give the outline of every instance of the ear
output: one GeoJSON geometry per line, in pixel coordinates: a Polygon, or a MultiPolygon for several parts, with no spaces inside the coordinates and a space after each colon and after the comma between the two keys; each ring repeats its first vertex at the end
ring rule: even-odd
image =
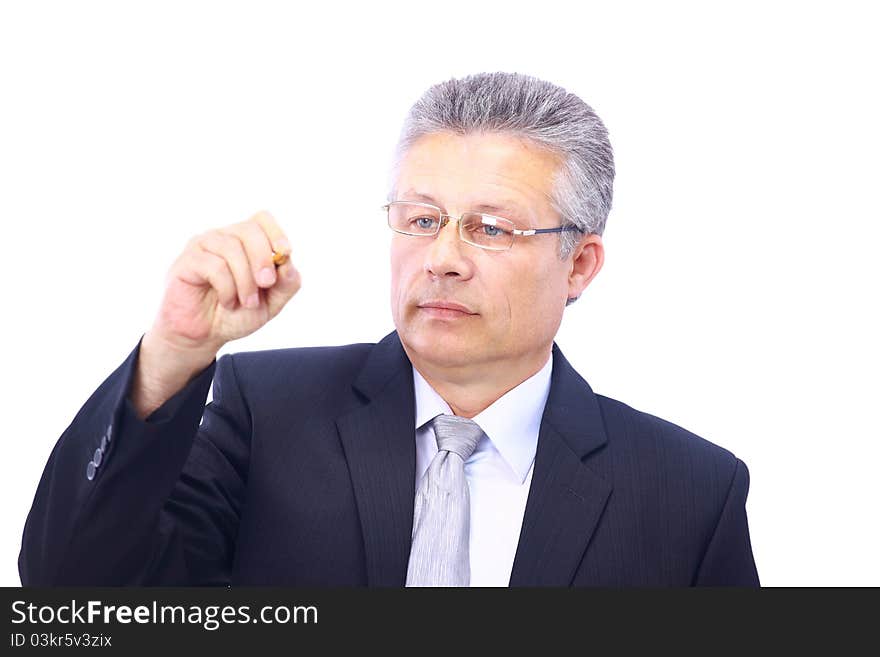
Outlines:
{"type": "Polygon", "coordinates": [[[587,234],[580,241],[570,257],[570,265],[568,281],[568,297],[571,299],[579,297],[587,286],[599,272],[604,262],[604,248],[600,234],[587,234]]]}

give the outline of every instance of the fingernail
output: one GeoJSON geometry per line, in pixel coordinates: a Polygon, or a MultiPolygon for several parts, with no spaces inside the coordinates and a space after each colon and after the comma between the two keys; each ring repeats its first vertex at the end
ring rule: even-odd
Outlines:
{"type": "Polygon", "coordinates": [[[254,308],[258,307],[259,303],[259,294],[255,293],[247,298],[245,302],[245,306],[250,308],[254,308]]]}
{"type": "Polygon", "coordinates": [[[267,268],[262,268],[258,273],[257,279],[259,284],[263,286],[269,286],[275,283],[275,274],[273,269],[267,268]]]}
{"type": "Polygon", "coordinates": [[[283,239],[278,240],[277,245],[279,252],[282,253],[289,254],[291,251],[291,246],[287,239],[281,238],[283,239]]]}

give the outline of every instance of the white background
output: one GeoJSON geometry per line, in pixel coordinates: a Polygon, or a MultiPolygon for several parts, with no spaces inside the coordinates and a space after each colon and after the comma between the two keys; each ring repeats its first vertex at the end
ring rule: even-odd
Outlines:
{"type": "Polygon", "coordinates": [[[878,26],[861,3],[669,3],[480,2],[392,3],[263,3],[249,2],[4,2],[0,7],[0,214],[2,221],[2,418],[4,450],[0,585],[18,585],[17,560],[25,518],[51,448],[91,393],[129,353],[156,313],[168,267],[191,235],[270,209],[291,237],[304,288],[276,320],[225,351],[375,341],[393,329],[389,307],[388,232],[375,208],[385,200],[388,160],[403,117],[430,83],[485,70],[519,71],[555,81],[591,103],[609,127],[617,164],[614,206],[605,232],[606,265],[580,301],[568,308],[556,342],[596,391],[678,424],[729,449],[748,464],[752,479],[748,508],[755,559],[764,585],[880,585],[878,514],[878,236],[878,26]],[[344,214],[358,226],[357,237],[345,239],[325,225],[344,214]]]}

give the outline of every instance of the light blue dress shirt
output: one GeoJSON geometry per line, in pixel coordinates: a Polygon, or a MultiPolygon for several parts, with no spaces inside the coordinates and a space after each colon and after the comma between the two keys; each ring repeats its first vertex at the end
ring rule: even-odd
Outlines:
{"type": "MultiPolygon", "coordinates": [[[[509,391],[472,419],[485,433],[472,456],[465,462],[465,472],[469,486],[471,507],[469,548],[472,586],[508,586],[531,481],[540,424],[550,387],[552,360],[551,355],[541,370],[509,391]]],[[[454,414],[449,406],[413,367],[416,409],[416,489],[438,449],[430,421],[439,414],[454,414]]]]}

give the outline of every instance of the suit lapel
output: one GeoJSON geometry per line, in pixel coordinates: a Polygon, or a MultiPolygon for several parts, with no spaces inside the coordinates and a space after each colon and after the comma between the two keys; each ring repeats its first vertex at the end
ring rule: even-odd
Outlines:
{"type": "Polygon", "coordinates": [[[415,399],[411,365],[400,343],[396,332],[392,332],[373,348],[353,385],[365,400],[365,404],[337,418],[336,423],[350,469],[364,540],[368,585],[399,587],[405,584],[411,540],[415,491],[415,399]]]}
{"type": "Polygon", "coordinates": [[[598,402],[591,388],[571,366],[554,342],[551,387],[540,428],[533,475],[510,581],[511,586],[569,586],[590,540],[595,530],[612,489],[611,484],[591,470],[585,462],[588,456],[607,442],[598,402]]]}

